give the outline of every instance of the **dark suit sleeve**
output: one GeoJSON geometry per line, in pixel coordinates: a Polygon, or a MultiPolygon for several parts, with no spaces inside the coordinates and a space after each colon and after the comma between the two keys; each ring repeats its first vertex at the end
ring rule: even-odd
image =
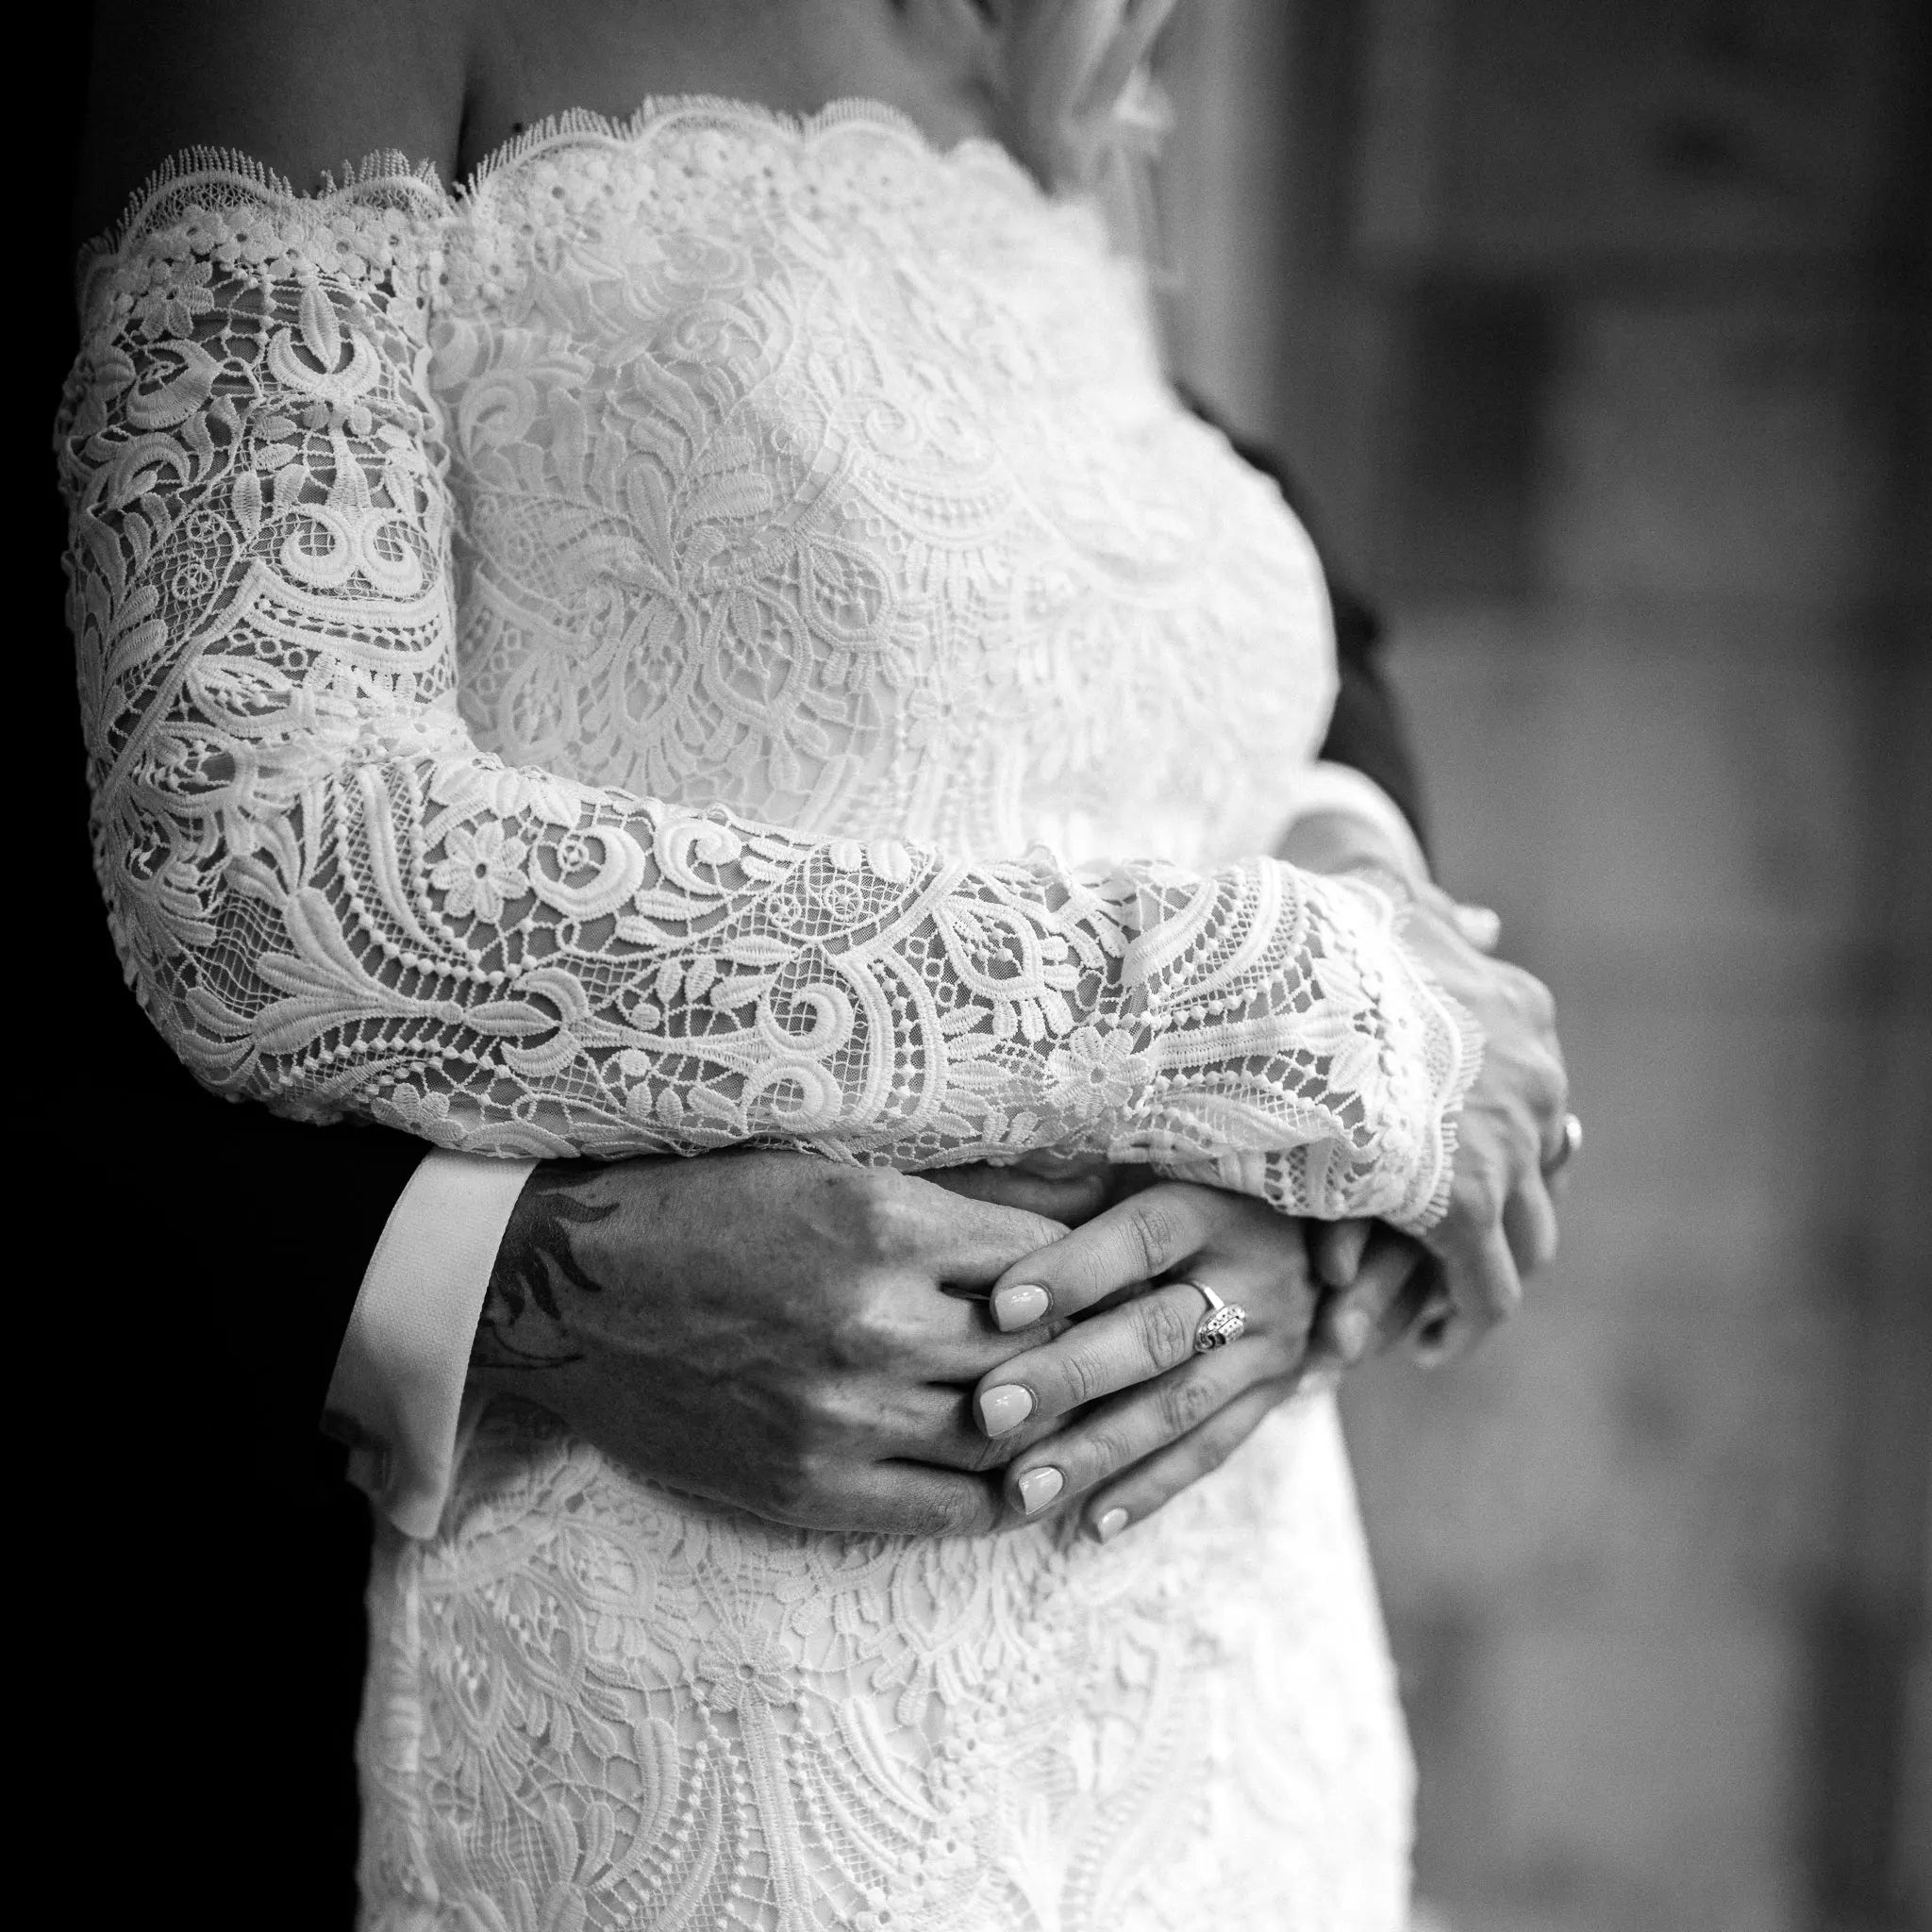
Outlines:
{"type": "Polygon", "coordinates": [[[89,1054],[97,1118],[139,1123],[114,1191],[119,1233],[139,1243],[139,1268],[194,1333],[213,1387],[229,1391],[223,1407],[251,1409],[263,1449],[291,1454],[313,1431],[359,1284],[392,1207],[427,1147],[412,1136],[355,1124],[323,1127],[279,1119],[258,1106],[228,1104],[203,1090],[175,1060],[119,978],[98,900],[89,909],[102,942],[94,967],[89,1054]]]}
{"type": "Polygon", "coordinates": [[[1375,612],[1334,568],[1309,508],[1284,466],[1271,453],[1230,433],[1198,399],[1183,391],[1183,398],[1193,412],[1226,434],[1233,449],[1249,465],[1271,478],[1308,532],[1324,569],[1334,619],[1340,686],[1321,757],[1359,770],[1389,793],[1428,850],[1424,798],[1400,707],[1382,666],[1383,627],[1375,612]]]}
{"type": "MultiPolygon", "coordinates": [[[[120,1845],[138,1869],[162,1871],[208,1832],[208,1793],[220,1792],[218,1857],[223,1899],[277,1898],[276,1927],[343,1932],[353,1922],[358,1819],[351,1746],[360,1692],[370,1516],[316,1424],[348,1315],[386,1219],[425,1143],[384,1129],[298,1124],[212,1097],[182,1070],[124,986],[88,858],[78,756],[68,755],[62,835],[36,874],[58,892],[63,933],[60,1011],[87,1019],[45,1041],[21,1089],[43,1178],[16,1196],[13,1224],[43,1230],[39,1266],[14,1270],[49,1312],[14,1369],[57,1390],[64,1531],[54,1542],[60,1574],[113,1574],[112,1588],[78,1591],[63,1609],[62,1641],[80,1656],[135,1655],[133,1674],[103,1673],[63,1702],[56,1768],[71,1784],[95,1774],[90,1740],[127,1732],[142,1791],[120,1845]]],[[[48,709],[71,744],[72,682],[48,709]]],[[[236,1924],[217,1904],[208,1924],[236,1924]]]]}
{"type": "Polygon", "coordinates": [[[427,1144],[407,1134],[360,1125],[310,1126],[218,1098],[193,1081],[150,1024],[124,979],[88,854],[87,791],[72,733],[73,690],[46,666],[44,714],[57,719],[65,770],[44,782],[65,806],[38,870],[53,928],[61,933],[61,1011],[86,1015],[84,1024],[31,1044],[45,1057],[33,1090],[49,1094],[66,1165],[65,1203],[114,1302],[88,1344],[126,1374],[134,1412],[147,1403],[151,1377],[165,1383],[169,1435],[208,1427],[230,1458],[245,1447],[247,1487],[269,1494],[308,1468],[324,1397],[362,1277],[389,1215],[427,1144]]]}

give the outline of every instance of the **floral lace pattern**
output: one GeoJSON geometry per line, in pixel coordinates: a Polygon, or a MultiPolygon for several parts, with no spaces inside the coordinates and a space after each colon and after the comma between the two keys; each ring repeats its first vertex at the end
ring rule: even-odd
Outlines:
{"type": "Polygon", "coordinates": [[[157,185],[87,277],[84,344],[59,427],[100,871],[125,962],[156,1023],[208,1085],[324,1118],[353,1109],[478,1152],[615,1155],[764,1142],[915,1166],[1061,1146],[1209,1174],[1296,1208],[1424,1224],[1447,1186],[1447,1123],[1473,1059],[1457,1020],[1406,960],[1384,904],[1252,858],[1197,872],[1162,857],[1067,867],[1022,837],[1190,826],[1192,846],[1260,850],[1271,800],[1256,761],[1291,765],[1313,739],[1327,691],[1313,565],[1279,502],[1164,397],[1138,313],[1080,210],[1058,208],[989,153],[941,158],[880,119],[833,118],[811,138],[688,110],[632,136],[571,125],[529,146],[458,206],[398,167],[308,201],[207,156],[157,185]]]}
{"type": "Polygon", "coordinates": [[[481,1423],[436,1542],[381,1541],[371,1589],[372,1662],[363,1712],[365,1932],[649,1928],[677,1932],[1404,1932],[1412,1774],[1332,1402],[1313,1397],[1281,1409],[1215,1476],[1105,1549],[1047,1524],[972,1541],[828,1536],[783,1528],[625,1476],[535,1410],[499,1401],[481,1423]]]}
{"type": "MultiPolygon", "coordinates": [[[[84,268],[82,348],[58,426],[98,866],[123,960],[151,1016],[196,1074],[218,1091],[323,1118],[354,1111],[478,1152],[614,1156],[761,1142],[915,1167],[1055,1147],[1148,1161],[1304,1211],[1423,1225],[1441,1208],[1474,1040],[1404,951],[1384,897],[1263,859],[1320,732],[1334,675],[1318,573],[1294,520],[1161,383],[1134,283],[1082,208],[1052,202],[985,143],[941,156],[881,110],[833,111],[804,126],[717,103],[679,103],[618,127],[575,115],[524,141],[460,199],[393,160],[321,197],[298,197],[234,156],[193,155],[165,173],[84,268]]],[[[1396,1926],[1406,1824],[1402,1745],[1332,1421],[1321,1404],[1277,1419],[1230,1474],[1102,1553],[1034,1529],[994,1542],[882,1545],[780,1532],[665,1495],[523,1414],[491,1412],[438,1541],[380,1557],[367,1750],[366,1907],[379,1925],[781,1927],[1396,1926]]]]}

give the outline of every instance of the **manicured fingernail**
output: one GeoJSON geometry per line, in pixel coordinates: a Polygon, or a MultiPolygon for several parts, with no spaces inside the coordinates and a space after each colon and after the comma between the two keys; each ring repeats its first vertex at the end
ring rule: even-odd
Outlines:
{"type": "Polygon", "coordinates": [[[991,1298],[991,1307],[997,1326],[1004,1331],[1011,1331],[1030,1325],[1044,1317],[1050,1306],[1050,1297],[1044,1289],[1036,1285],[1019,1284],[997,1290],[991,1298]]]}
{"type": "Polygon", "coordinates": [[[1334,1323],[1334,1336],[1337,1346],[1347,1360],[1354,1361],[1362,1354],[1371,1337],[1373,1323],[1366,1311],[1356,1307],[1346,1307],[1337,1316],[1334,1323]]]}
{"type": "Polygon", "coordinates": [[[1109,1541],[1127,1525],[1128,1520],[1127,1512],[1124,1508],[1116,1507],[1104,1511],[1094,1524],[1094,1535],[1102,1544],[1109,1541]]]}
{"type": "Polygon", "coordinates": [[[982,1428],[989,1437],[998,1437],[1024,1423],[1034,1409],[1034,1399],[1029,1391],[1017,1385],[1000,1385],[980,1393],[977,1399],[982,1428]]]}
{"type": "Polygon", "coordinates": [[[1019,1478],[1017,1486],[1024,1510],[1029,1514],[1036,1513],[1058,1498],[1064,1486],[1064,1477],[1057,1468],[1042,1467],[1029,1471],[1019,1478]]]}

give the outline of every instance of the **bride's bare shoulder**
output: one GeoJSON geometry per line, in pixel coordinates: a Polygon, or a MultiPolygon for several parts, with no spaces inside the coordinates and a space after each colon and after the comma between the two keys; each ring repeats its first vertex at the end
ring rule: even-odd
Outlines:
{"type": "Polygon", "coordinates": [[[98,8],[75,221],[79,237],[99,234],[118,217],[128,197],[161,161],[188,147],[209,146],[240,150],[308,191],[326,173],[382,149],[398,149],[453,177],[460,142],[471,0],[110,0],[98,8]]]}

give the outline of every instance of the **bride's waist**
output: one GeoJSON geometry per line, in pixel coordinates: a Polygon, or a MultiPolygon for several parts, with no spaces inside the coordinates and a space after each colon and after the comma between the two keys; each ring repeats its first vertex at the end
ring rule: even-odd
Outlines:
{"type": "Polygon", "coordinates": [[[1084,1538],[1077,1508],[990,1535],[926,1538],[806,1528],[767,1520],[745,1508],[680,1491],[624,1465],[538,1407],[500,1396],[478,1401],[467,1411],[455,1484],[438,1533],[427,1552],[432,1567],[491,1565],[517,1547],[592,1531],[668,1581],[677,1573],[722,1569],[741,1578],[808,1578],[815,1590],[871,1591],[911,1566],[924,1590],[944,1589],[946,1578],[977,1590],[989,1575],[1029,1585],[1050,1572],[1098,1571],[1095,1582],[1124,1584],[1151,1561],[1166,1572],[1183,1548],[1193,1561],[1218,1544],[1224,1561],[1264,1552],[1271,1539],[1304,1537],[1327,1502],[1352,1507],[1332,1396],[1321,1391],[1282,1404],[1234,1456],[1130,1533],[1104,1548],[1084,1538]]]}

